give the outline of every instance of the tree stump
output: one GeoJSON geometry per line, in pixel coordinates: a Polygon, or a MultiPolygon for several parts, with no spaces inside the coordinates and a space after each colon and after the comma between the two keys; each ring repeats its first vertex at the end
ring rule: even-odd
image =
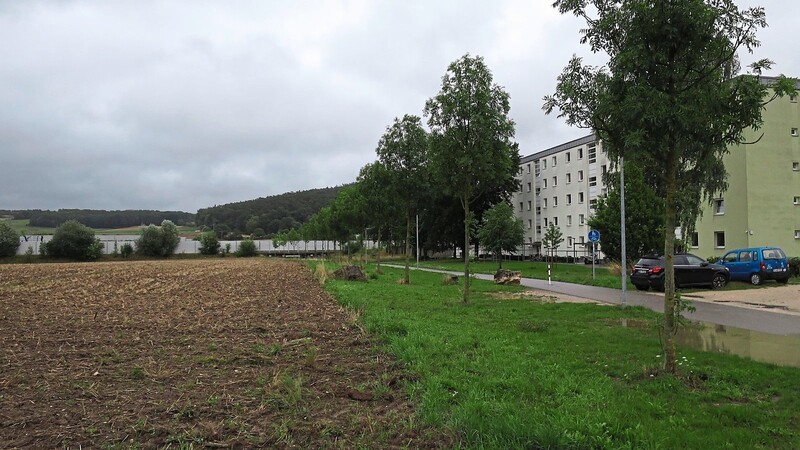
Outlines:
{"type": "Polygon", "coordinates": [[[494,280],[495,284],[505,284],[503,285],[512,284],[520,284],[521,276],[521,271],[513,271],[505,269],[499,269],[494,276],[494,280]]]}
{"type": "Polygon", "coordinates": [[[443,276],[443,284],[446,285],[454,285],[459,283],[459,276],[455,275],[450,275],[448,274],[443,276]]]}
{"type": "Polygon", "coordinates": [[[361,267],[354,265],[347,266],[343,266],[334,272],[334,278],[342,280],[353,281],[367,281],[367,278],[361,267]]]}

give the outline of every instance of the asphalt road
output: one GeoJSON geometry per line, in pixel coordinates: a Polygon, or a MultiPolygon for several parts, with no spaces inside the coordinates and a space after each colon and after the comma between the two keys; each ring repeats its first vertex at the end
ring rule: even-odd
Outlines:
{"type": "MultiPolygon", "coordinates": [[[[684,316],[691,320],[722,325],[777,335],[795,335],[800,336],[800,316],[773,311],[749,309],[732,305],[693,301],[692,303],[697,310],[693,313],[685,313],[684,316]]],[[[522,278],[521,285],[533,288],[597,301],[610,304],[621,305],[621,289],[615,289],[559,282],[554,282],[550,284],[545,280],[522,278]]],[[[626,291],[626,306],[640,306],[662,313],[664,308],[663,294],[626,291]]],[[[463,276],[463,272],[448,271],[420,268],[419,270],[446,273],[463,276]]],[[[475,278],[492,281],[494,276],[486,274],[474,274],[475,278]]]]}

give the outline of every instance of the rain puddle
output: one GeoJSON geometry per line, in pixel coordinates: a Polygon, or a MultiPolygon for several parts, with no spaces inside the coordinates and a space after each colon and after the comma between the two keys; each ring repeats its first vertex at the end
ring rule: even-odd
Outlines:
{"type": "MultiPolygon", "coordinates": [[[[769,334],[738,328],[699,322],[680,328],[676,337],[676,344],[705,351],[721,352],[749,358],[753,360],[784,366],[800,367],[800,336],[796,335],[785,336],[769,334]]],[[[651,322],[639,323],[645,321],[623,320],[621,325],[625,327],[640,328],[652,326],[651,322]]]]}

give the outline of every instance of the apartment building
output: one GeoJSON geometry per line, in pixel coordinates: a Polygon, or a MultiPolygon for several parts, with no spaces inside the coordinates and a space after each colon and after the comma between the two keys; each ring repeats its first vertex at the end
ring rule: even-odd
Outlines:
{"type": "Polygon", "coordinates": [[[589,226],[587,222],[591,216],[597,197],[605,193],[602,174],[609,169],[609,160],[600,143],[593,134],[542,151],[523,158],[518,175],[521,185],[521,191],[516,193],[512,200],[517,216],[522,220],[525,233],[525,254],[543,254],[542,237],[551,223],[562,231],[564,241],[557,250],[559,255],[584,256],[587,252],[589,226]]]}
{"type": "MultiPolygon", "coordinates": [[[[764,124],[760,130],[746,132],[747,144],[732,147],[724,162],[728,175],[729,189],[706,205],[689,240],[692,252],[702,257],[721,256],[730,249],[759,246],[780,246],[789,256],[800,256],[800,116],[800,104],[795,96],[777,99],[768,104],[763,114],[764,124]]],[[[542,237],[551,223],[562,231],[565,240],[558,249],[558,255],[584,255],[587,251],[589,225],[585,222],[591,217],[597,197],[607,192],[601,175],[609,168],[609,160],[597,138],[592,134],[522,158],[518,176],[522,190],[513,196],[513,204],[525,230],[525,254],[543,254],[542,237]]],[[[641,255],[628,255],[633,258],[641,255]]]]}

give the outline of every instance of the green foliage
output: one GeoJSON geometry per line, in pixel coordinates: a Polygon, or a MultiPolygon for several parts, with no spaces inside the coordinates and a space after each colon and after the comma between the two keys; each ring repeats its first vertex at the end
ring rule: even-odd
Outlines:
{"type": "Polygon", "coordinates": [[[120,254],[123,258],[127,258],[131,256],[134,252],[134,248],[131,244],[126,242],[121,246],[120,250],[120,254]]]}
{"type": "Polygon", "coordinates": [[[150,225],[142,230],[140,237],[136,242],[136,248],[137,252],[145,256],[158,257],[166,257],[172,255],[179,244],[180,240],[177,228],[171,221],[166,220],[162,222],[160,228],[154,225],[150,225]]]}
{"type": "Polygon", "coordinates": [[[208,255],[215,255],[219,253],[221,245],[217,237],[215,232],[211,231],[204,233],[200,235],[199,239],[200,245],[199,250],[201,254],[208,255]]]}
{"type": "Polygon", "coordinates": [[[249,239],[245,239],[239,243],[239,247],[237,252],[237,256],[244,257],[250,257],[258,255],[258,250],[256,245],[254,241],[249,239]]]}
{"type": "Polygon", "coordinates": [[[469,300],[469,240],[475,214],[470,208],[471,204],[481,197],[495,193],[506,197],[516,190],[517,182],[515,176],[519,168],[518,145],[514,142],[515,124],[508,116],[510,108],[509,96],[501,86],[494,84],[492,75],[482,58],[465,56],[450,64],[443,78],[440,92],[426,102],[425,112],[430,130],[430,164],[432,176],[441,191],[459,199],[463,208],[465,272],[463,298],[465,302],[469,300]]]}
{"type": "Polygon", "coordinates": [[[548,227],[542,239],[542,244],[554,254],[559,246],[564,240],[562,231],[552,223],[548,227]]]}
{"type": "Polygon", "coordinates": [[[0,257],[15,256],[20,244],[19,236],[13,228],[4,221],[0,221],[0,257]]]}
{"type": "Polygon", "coordinates": [[[39,210],[29,211],[25,215],[15,211],[15,218],[30,218],[29,226],[38,227],[55,227],[69,220],[75,220],[93,228],[121,228],[138,226],[145,223],[158,223],[169,220],[180,225],[186,225],[194,223],[195,215],[190,213],[175,211],[135,210],[115,211],[72,209],[62,209],[55,211],[43,211],[39,210]]]}
{"type": "Polygon", "coordinates": [[[97,259],[100,255],[100,251],[102,247],[96,238],[94,230],[74,220],[69,220],[57,227],[52,239],[48,242],[41,245],[46,247],[46,254],[51,257],[72,259],[79,260],[90,260],[97,259]]]}
{"type": "MultiPolygon", "coordinates": [[[[655,192],[645,181],[643,171],[632,161],[625,161],[626,239],[627,260],[634,260],[644,255],[653,253],[662,254],[664,246],[664,199],[655,192]]],[[[595,214],[587,221],[590,227],[599,231],[602,237],[602,250],[608,258],[618,261],[621,256],[620,205],[619,172],[609,172],[606,177],[608,194],[598,198],[595,214]]]]}
{"type": "Polygon", "coordinates": [[[266,237],[266,233],[265,233],[264,229],[259,227],[260,228],[256,228],[251,231],[251,237],[254,239],[262,239],[266,237]]]}
{"type": "Polygon", "coordinates": [[[496,205],[486,212],[484,216],[483,224],[478,232],[478,236],[481,244],[484,248],[494,253],[502,266],[502,252],[505,251],[513,252],[524,243],[524,231],[522,222],[515,217],[513,209],[508,203],[503,202],[496,205]]]}
{"type": "Polygon", "coordinates": [[[789,259],[789,266],[790,276],[793,277],[800,277],[800,257],[792,257],[790,258],[789,259]]]}

